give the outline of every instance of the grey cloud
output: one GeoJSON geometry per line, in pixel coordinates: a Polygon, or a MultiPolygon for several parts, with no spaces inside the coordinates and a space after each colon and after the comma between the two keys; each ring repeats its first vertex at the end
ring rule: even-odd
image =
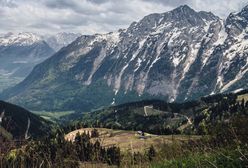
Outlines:
{"type": "Polygon", "coordinates": [[[17,6],[17,4],[12,0],[1,0],[0,3],[0,7],[5,7],[12,8],[16,8],[17,6]]]}
{"type": "Polygon", "coordinates": [[[53,29],[53,26],[51,24],[43,23],[34,23],[29,25],[28,26],[28,27],[36,29],[41,28],[41,27],[47,29],[53,29]]]}
{"type": "Polygon", "coordinates": [[[102,0],[0,0],[0,32],[17,31],[15,32],[24,31],[33,31],[37,33],[51,32],[55,33],[63,31],[79,32],[85,34],[100,33],[118,30],[120,28],[127,28],[132,21],[137,21],[146,15],[153,13],[163,13],[176,7],[182,5],[187,4],[197,11],[201,10],[210,11],[219,16],[224,18],[231,12],[240,10],[247,2],[247,0],[178,0],[102,0]]]}
{"type": "MultiPolygon", "coordinates": [[[[175,7],[179,7],[177,6],[188,4],[188,5],[193,4],[193,1],[195,0],[153,0],[154,3],[158,3],[168,6],[175,7]]],[[[142,0],[144,1],[151,2],[150,0],[142,0]]]]}
{"type": "Polygon", "coordinates": [[[45,4],[47,7],[52,8],[66,9],[69,8],[76,8],[77,6],[75,3],[67,1],[68,0],[57,0],[53,1],[46,1],[45,4]]]}
{"type": "Polygon", "coordinates": [[[108,2],[110,0],[86,0],[89,2],[97,4],[102,4],[108,2]]]}
{"type": "Polygon", "coordinates": [[[67,9],[75,12],[78,13],[89,15],[97,15],[99,11],[99,7],[98,9],[97,6],[87,1],[75,0],[69,0],[71,1],[65,0],[56,0],[50,1],[52,0],[46,0],[44,4],[45,4],[45,6],[51,9],[67,9]]]}

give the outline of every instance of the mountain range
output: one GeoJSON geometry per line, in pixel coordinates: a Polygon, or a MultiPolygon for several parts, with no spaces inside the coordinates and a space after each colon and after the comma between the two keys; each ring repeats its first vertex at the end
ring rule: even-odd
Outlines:
{"type": "Polygon", "coordinates": [[[7,76],[12,76],[25,77],[30,73],[32,69],[36,64],[40,63],[50,56],[54,53],[54,50],[44,41],[38,36],[32,33],[20,33],[16,34],[10,33],[8,33],[0,37],[0,67],[1,74],[3,74],[7,76]]]}
{"type": "Polygon", "coordinates": [[[54,49],[53,50],[57,52],[57,51],[73,42],[77,38],[82,35],[78,33],[71,33],[61,32],[63,33],[59,33],[54,35],[43,36],[43,38],[50,47],[54,49]]]}
{"type": "Polygon", "coordinates": [[[69,44],[77,38],[80,34],[68,33],[60,33],[55,35],[43,36],[33,33],[25,32],[23,33],[9,33],[0,35],[0,80],[1,78],[0,87],[0,91],[5,88],[5,85],[10,86],[24,79],[32,70],[34,66],[42,62],[46,59],[53,55],[57,50],[69,44]]]}
{"type": "Polygon", "coordinates": [[[224,20],[209,12],[202,11],[198,12],[192,9],[189,6],[185,5],[165,13],[148,15],[138,22],[133,22],[128,28],[106,34],[84,35],[78,38],[68,46],[61,49],[52,56],[36,66],[31,73],[24,81],[12,88],[6,90],[1,94],[1,98],[33,110],[71,110],[90,111],[105,106],[140,100],[153,98],[165,100],[172,102],[174,101],[181,102],[187,100],[197,99],[202,96],[223,92],[227,92],[236,91],[247,88],[248,72],[248,62],[247,58],[248,50],[248,6],[244,7],[240,12],[232,13],[224,20]]]}

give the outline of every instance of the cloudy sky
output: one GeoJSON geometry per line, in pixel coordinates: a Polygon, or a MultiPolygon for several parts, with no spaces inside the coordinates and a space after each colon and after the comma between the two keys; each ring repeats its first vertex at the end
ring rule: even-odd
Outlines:
{"type": "Polygon", "coordinates": [[[244,6],[248,4],[248,0],[0,0],[0,33],[13,32],[34,32],[42,34],[62,32],[78,32],[85,34],[101,33],[118,30],[120,28],[126,28],[132,21],[136,21],[140,19],[144,16],[151,13],[162,13],[184,4],[187,4],[197,11],[201,10],[210,11],[224,19],[230,12],[238,11],[244,6]]]}

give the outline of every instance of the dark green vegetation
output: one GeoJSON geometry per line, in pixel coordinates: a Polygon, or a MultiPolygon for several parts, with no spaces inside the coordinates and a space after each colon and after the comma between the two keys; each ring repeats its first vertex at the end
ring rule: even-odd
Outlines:
{"type": "Polygon", "coordinates": [[[66,116],[70,115],[74,113],[74,111],[66,111],[54,112],[38,111],[33,111],[31,112],[45,119],[54,123],[61,123],[65,122],[66,118],[66,116]]]}
{"type": "MultiPolygon", "coordinates": [[[[48,111],[54,111],[58,112],[63,111],[68,111],[85,112],[94,111],[97,109],[110,106],[113,99],[113,97],[118,98],[117,104],[138,100],[153,98],[157,98],[153,96],[145,95],[144,94],[141,98],[137,93],[133,92],[128,95],[125,95],[123,90],[116,95],[112,89],[108,87],[106,81],[99,81],[89,86],[84,86],[80,83],[73,81],[74,77],[69,74],[71,73],[55,76],[49,72],[47,75],[46,79],[44,79],[39,83],[36,82],[37,75],[30,75],[23,81],[19,84],[9,89],[5,90],[1,93],[0,98],[8,101],[13,102],[18,105],[22,105],[29,109],[33,111],[37,111],[41,110],[48,111]],[[29,88],[28,84],[31,82],[38,86],[34,88],[29,88]],[[25,93],[21,93],[22,97],[19,97],[19,92],[23,92],[25,90],[27,91],[25,93]],[[37,87],[44,88],[38,90],[37,87]],[[40,96],[36,97],[37,93],[40,96]]],[[[33,71],[35,73],[39,73],[39,75],[43,75],[44,71],[48,69],[52,66],[47,63],[48,59],[44,64],[36,66],[33,71]]],[[[56,72],[55,69],[51,70],[56,72]]]]}
{"type": "MultiPolygon", "coordinates": [[[[99,141],[94,142],[94,143],[90,141],[92,136],[96,136],[97,132],[92,132],[90,137],[90,133],[77,134],[73,142],[65,141],[63,131],[59,130],[55,133],[48,137],[38,141],[33,141],[27,142],[24,147],[15,149],[3,155],[0,155],[0,167],[28,167],[26,168],[32,167],[49,168],[47,167],[70,168],[74,168],[79,167],[81,162],[98,162],[106,163],[110,165],[120,165],[120,159],[121,157],[119,148],[114,146],[106,148],[102,147],[99,141]]],[[[18,147],[17,145],[14,147],[18,147]]]]}
{"type": "Polygon", "coordinates": [[[187,134],[198,134],[202,135],[206,134],[206,127],[221,122],[229,122],[230,119],[238,115],[243,116],[248,116],[248,102],[244,99],[247,91],[244,91],[236,94],[234,93],[204,97],[197,101],[194,101],[182,103],[167,103],[162,101],[156,100],[144,101],[129,103],[117,106],[102,109],[95,112],[79,114],[73,114],[67,117],[67,119],[76,119],[80,124],[80,122],[87,126],[102,127],[129,130],[142,130],[146,132],[157,134],[178,134],[182,133],[187,134]],[[81,120],[79,117],[82,115],[81,120]],[[244,97],[240,99],[242,95],[244,97]]]}
{"type": "Polygon", "coordinates": [[[29,138],[38,138],[48,134],[51,129],[51,123],[47,121],[36,115],[35,115],[28,111],[18,106],[1,101],[0,102],[0,115],[2,122],[0,122],[0,138],[9,139],[20,139],[29,138]]]}
{"type": "MultiPolygon", "coordinates": [[[[1,161],[2,167],[15,167],[18,165],[25,167],[79,167],[85,164],[110,165],[118,165],[121,167],[193,167],[244,167],[248,165],[248,150],[247,146],[248,138],[248,111],[247,90],[236,94],[227,94],[204,97],[197,101],[182,103],[166,103],[162,101],[153,100],[130,103],[108,108],[94,112],[84,114],[83,117],[73,122],[69,125],[59,129],[56,132],[35,140],[21,141],[4,140],[1,147],[1,161]],[[160,134],[188,134],[188,141],[182,141],[173,140],[172,135],[172,143],[162,143],[158,146],[152,146],[144,148],[144,152],[132,151],[121,152],[119,146],[104,146],[102,142],[105,139],[96,140],[99,134],[95,129],[90,133],[77,134],[72,142],[65,140],[65,135],[71,131],[89,126],[118,129],[142,130],[142,131],[160,134]],[[200,139],[190,138],[196,134],[204,135],[200,139]]],[[[75,117],[72,113],[64,119],[68,120],[75,117]]]]}
{"type": "Polygon", "coordinates": [[[221,122],[212,126],[207,128],[208,132],[208,136],[198,140],[190,141],[188,143],[168,145],[161,145],[161,147],[158,151],[157,157],[154,158],[152,165],[152,167],[161,167],[176,168],[185,167],[196,168],[194,167],[203,168],[211,167],[236,168],[242,168],[248,166],[248,158],[247,160],[248,152],[247,144],[248,140],[248,133],[247,135],[248,128],[247,124],[248,118],[235,117],[228,123],[221,122]],[[162,155],[163,160],[159,159],[162,155]]]}
{"type": "Polygon", "coordinates": [[[142,152],[120,153],[120,149],[114,146],[110,147],[102,147],[101,141],[90,141],[91,138],[99,136],[95,130],[90,133],[86,132],[82,134],[77,134],[73,142],[65,141],[63,130],[57,130],[55,134],[41,140],[27,142],[25,146],[21,147],[17,145],[12,148],[14,149],[0,156],[0,163],[2,167],[66,167],[77,168],[87,163],[88,167],[92,167],[91,162],[99,166],[103,166],[102,163],[106,163],[104,167],[108,165],[118,165],[121,167],[176,167],[184,168],[188,167],[192,168],[221,167],[227,167],[234,168],[238,167],[242,168],[248,166],[248,149],[247,147],[248,137],[247,133],[248,129],[247,124],[248,120],[247,116],[246,118],[237,116],[230,120],[229,123],[221,122],[206,128],[208,135],[207,135],[200,139],[191,139],[189,136],[189,141],[181,143],[175,140],[173,144],[161,143],[159,148],[149,147],[142,152]]]}

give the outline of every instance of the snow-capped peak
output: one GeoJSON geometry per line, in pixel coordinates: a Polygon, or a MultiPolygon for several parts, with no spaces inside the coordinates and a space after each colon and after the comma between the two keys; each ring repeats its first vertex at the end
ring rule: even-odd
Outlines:
{"type": "Polygon", "coordinates": [[[98,41],[102,41],[105,40],[112,44],[115,44],[119,42],[119,37],[120,33],[118,32],[109,32],[111,33],[103,34],[97,34],[93,35],[95,36],[95,38],[92,42],[98,41]]]}
{"type": "Polygon", "coordinates": [[[24,46],[28,46],[38,42],[42,40],[41,37],[33,33],[25,32],[21,33],[8,33],[0,36],[0,45],[4,46],[13,45],[24,46]]]}
{"type": "Polygon", "coordinates": [[[50,36],[43,37],[45,38],[44,39],[49,45],[51,47],[56,51],[57,51],[63,47],[64,47],[68,45],[78,38],[78,37],[82,35],[78,33],[70,33],[63,32],[50,36]]]}

